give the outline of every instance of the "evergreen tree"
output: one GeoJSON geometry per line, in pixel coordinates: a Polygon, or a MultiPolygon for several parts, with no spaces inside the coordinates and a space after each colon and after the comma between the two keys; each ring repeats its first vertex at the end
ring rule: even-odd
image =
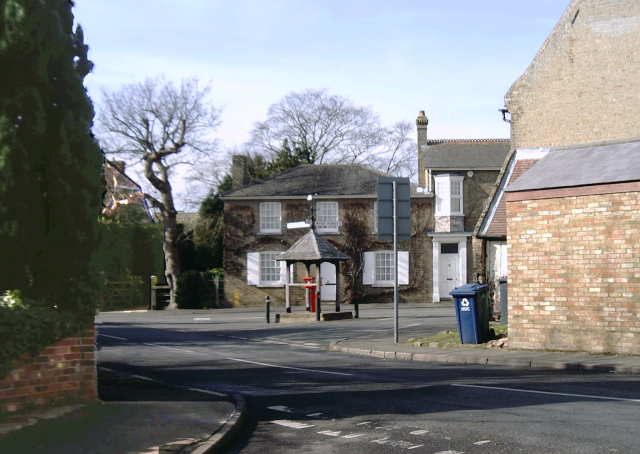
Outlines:
{"type": "Polygon", "coordinates": [[[12,289],[19,289],[25,297],[44,300],[46,304],[71,311],[92,321],[98,289],[93,259],[99,243],[97,223],[102,189],[100,182],[102,155],[90,132],[94,111],[83,85],[83,79],[90,72],[92,64],[87,58],[87,48],[81,27],[73,28],[72,2],[68,0],[0,0],[0,61],[3,65],[0,87],[0,248],[3,265],[0,274],[0,293],[12,289]]]}

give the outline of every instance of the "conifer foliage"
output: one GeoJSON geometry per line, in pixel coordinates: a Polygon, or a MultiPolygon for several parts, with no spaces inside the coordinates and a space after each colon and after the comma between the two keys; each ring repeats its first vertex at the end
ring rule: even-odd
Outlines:
{"type": "Polygon", "coordinates": [[[93,108],[83,85],[83,79],[91,70],[82,29],[78,26],[74,31],[73,2],[68,0],[0,0],[0,59],[2,70],[0,89],[0,249],[1,253],[0,294],[8,290],[20,290],[23,297],[39,300],[52,308],[73,313],[86,321],[92,321],[99,290],[93,259],[99,243],[97,222],[103,188],[100,181],[102,154],[90,131],[94,114],[93,108]]]}

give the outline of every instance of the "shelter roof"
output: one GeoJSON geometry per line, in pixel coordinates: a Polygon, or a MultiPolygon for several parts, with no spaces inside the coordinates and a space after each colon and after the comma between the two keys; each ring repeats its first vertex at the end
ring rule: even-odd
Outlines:
{"type": "Polygon", "coordinates": [[[352,258],[344,254],[339,251],[315,231],[311,230],[302,237],[287,251],[276,256],[276,260],[301,261],[341,261],[348,260],[352,258]]]}

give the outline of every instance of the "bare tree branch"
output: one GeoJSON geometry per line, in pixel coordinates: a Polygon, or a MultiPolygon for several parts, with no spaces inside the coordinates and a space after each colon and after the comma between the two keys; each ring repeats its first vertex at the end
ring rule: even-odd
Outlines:
{"type": "Polygon", "coordinates": [[[180,267],[176,243],[178,237],[174,196],[170,180],[176,168],[197,162],[195,157],[202,154],[212,156],[217,152],[217,143],[212,137],[219,124],[220,110],[209,104],[210,85],[200,86],[197,78],[183,79],[178,87],[163,77],[127,85],[115,92],[103,91],[104,104],[96,125],[95,131],[105,153],[123,158],[131,164],[141,164],[143,174],[154,191],[145,191],[145,198],[156,208],[160,210],[164,225],[165,276],[171,289],[171,308],[175,307],[175,289],[180,267]]]}

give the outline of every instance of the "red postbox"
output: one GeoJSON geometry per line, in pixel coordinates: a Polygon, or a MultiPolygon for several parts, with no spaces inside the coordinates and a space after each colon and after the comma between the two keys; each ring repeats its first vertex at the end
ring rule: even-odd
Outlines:
{"type": "Polygon", "coordinates": [[[304,285],[305,289],[306,288],[310,295],[310,306],[311,312],[316,312],[316,290],[315,277],[311,276],[303,277],[304,285]]]}

